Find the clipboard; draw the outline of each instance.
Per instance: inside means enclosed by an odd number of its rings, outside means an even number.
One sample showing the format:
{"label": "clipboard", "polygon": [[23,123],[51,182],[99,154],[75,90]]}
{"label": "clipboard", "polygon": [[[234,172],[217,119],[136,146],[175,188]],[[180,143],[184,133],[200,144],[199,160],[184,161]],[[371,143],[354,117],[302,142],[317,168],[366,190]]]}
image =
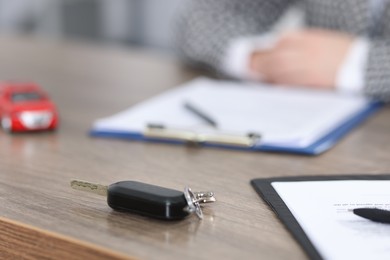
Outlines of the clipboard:
{"label": "clipboard", "polygon": [[328,176],[306,176],[286,177],[264,178],[254,179],[249,182],[258,194],[269,206],[275,213],[287,229],[302,247],[310,259],[323,259],[319,252],[313,244],[293,214],[275,189],[272,185],[273,182],[295,182],[318,181],[332,181],[365,180],[390,180],[390,174],[383,175],[350,175]]}
{"label": "clipboard", "polygon": [[[97,120],[90,131],[91,136],[98,137],[116,138],[149,142],[159,142],[184,145],[193,143],[199,147],[214,147],[228,149],[235,149],[251,151],[259,151],[293,153],[305,155],[318,155],[334,146],[341,138],[374,113],[383,105],[379,102],[370,101],[361,99],[355,99],[348,97],[342,98],[333,93],[331,97],[329,92],[321,93],[305,90],[294,91],[290,89],[279,89],[275,87],[263,86],[257,90],[257,86],[199,78],[175,89],[163,93],[144,102],[110,117]],[[288,111],[305,98],[321,100],[322,95],[328,95],[330,102],[335,102],[339,104],[343,101],[352,103],[357,100],[359,105],[349,114],[328,126],[322,131],[304,144],[293,144],[289,141],[284,143],[277,140],[272,142],[267,141],[267,134],[273,130],[265,130],[265,134],[262,130],[255,129],[249,121],[255,122],[264,120],[264,113],[259,115],[255,112],[243,123],[248,123],[248,128],[231,131],[227,129],[218,130],[207,128],[203,128],[197,132],[192,125],[201,124],[203,120],[187,119],[194,116],[185,113],[182,105],[188,99],[193,99],[213,112],[216,105],[206,99],[214,96],[215,100],[222,100],[220,105],[228,108],[231,97],[242,95],[242,102],[251,104],[255,111],[261,108],[251,96],[265,94],[274,98],[273,104],[267,106],[287,106],[283,109]],[[163,119],[167,113],[171,117],[177,116],[179,121],[183,120],[187,122],[177,126],[171,121],[166,123],[151,115],[152,111],[156,114],[161,113]],[[130,122],[132,116],[138,119],[144,117],[143,124],[135,123],[136,127],[132,128],[125,125],[121,122]],[[225,115],[221,120],[232,128],[238,128],[232,123],[240,117],[230,118]],[[296,99],[295,103],[289,105],[285,102],[291,94]],[[315,102],[312,102],[305,107],[299,108],[310,110]],[[107,127],[109,120],[114,121],[114,126]],[[291,126],[280,124],[278,129]],[[264,126],[268,125],[269,121],[264,121]],[[244,117],[248,113],[242,112]],[[277,98],[278,94],[281,98]]]}

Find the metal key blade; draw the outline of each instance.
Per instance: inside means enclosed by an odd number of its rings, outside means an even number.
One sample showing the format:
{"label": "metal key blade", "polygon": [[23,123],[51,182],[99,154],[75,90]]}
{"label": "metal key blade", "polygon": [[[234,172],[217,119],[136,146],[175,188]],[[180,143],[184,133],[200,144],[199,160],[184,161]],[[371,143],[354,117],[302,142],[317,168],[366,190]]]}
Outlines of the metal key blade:
{"label": "metal key blade", "polygon": [[96,184],[84,181],[76,180],[72,180],[70,183],[70,185],[73,189],[90,192],[93,193],[104,196],[107,196],[107,192],[108,186],[103,185],[99,184]]}

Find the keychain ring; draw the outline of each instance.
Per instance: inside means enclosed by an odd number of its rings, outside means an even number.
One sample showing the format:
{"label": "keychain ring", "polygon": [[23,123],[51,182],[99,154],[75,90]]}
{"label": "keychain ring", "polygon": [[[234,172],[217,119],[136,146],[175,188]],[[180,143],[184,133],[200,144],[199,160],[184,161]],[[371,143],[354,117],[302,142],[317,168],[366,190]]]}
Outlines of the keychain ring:
{"label": "keychain ring", "polygon": [[193,213],[191,212],[195,212],[197,216],[201,219],[203,219],[203,213],[201,209],[200,204],[196,198],[194,194],[191,189],[187,186],[186,186],[184,190],[184,195],[188,205],[188,212]]}

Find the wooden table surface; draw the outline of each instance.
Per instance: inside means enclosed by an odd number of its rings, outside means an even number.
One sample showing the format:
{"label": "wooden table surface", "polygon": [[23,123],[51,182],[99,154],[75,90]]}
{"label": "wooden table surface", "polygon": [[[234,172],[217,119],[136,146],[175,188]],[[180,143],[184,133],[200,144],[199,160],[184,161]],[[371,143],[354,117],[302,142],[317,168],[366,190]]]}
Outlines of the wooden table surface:
{"label": "wooden table surface", "polygon": [[[88,136],[88,130],[95,119],[110,115],[194,77],[197,73],[185,69],[172,57],[142,50],[41,40],[32,38],[2,36],[0,40],[0,79],[35,81],[47,90],[59,108],[61,120],[59,131],[53,133],[23,134],[9,135],[0,131],[0,258],[25,257],[81,258],[87,256],[97,258],[182,259],[306,259],[305,254],[267,205],[262,201],[249,184],[252,178],[278,176],[371,173],[388,173],[390,168],[390,110],[386,107],[352,132],[331,150],[316,157],[269,153],[256,153],[208,148],[202,149],[163,144],[92,138]],[[108,207],[103,197],[70,189],[69,183],[72,178],[107,184],[122,180],[135,180],[180,190],[189,185],[195,190],[211,190],[215,192],[218,201],[204,209],[205,218],[201,222],[194,216],[175,222],[166,222],[130,214],[115,212]]]}

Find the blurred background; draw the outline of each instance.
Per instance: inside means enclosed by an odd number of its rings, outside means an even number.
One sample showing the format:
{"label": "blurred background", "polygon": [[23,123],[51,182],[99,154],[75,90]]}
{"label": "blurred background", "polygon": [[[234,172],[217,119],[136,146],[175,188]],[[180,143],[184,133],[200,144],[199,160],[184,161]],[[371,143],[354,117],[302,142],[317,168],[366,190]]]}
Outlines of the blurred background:
{"label": "blurred background", "polygon": [[171,52],[173,48],[173,26],[175,14],[182,0],[65,0],[0,0],[0,34],[9,33],[32,34],[47,37],[63,39],[67,38],[97,42],[106,42],[118,44],[149,47]]}

